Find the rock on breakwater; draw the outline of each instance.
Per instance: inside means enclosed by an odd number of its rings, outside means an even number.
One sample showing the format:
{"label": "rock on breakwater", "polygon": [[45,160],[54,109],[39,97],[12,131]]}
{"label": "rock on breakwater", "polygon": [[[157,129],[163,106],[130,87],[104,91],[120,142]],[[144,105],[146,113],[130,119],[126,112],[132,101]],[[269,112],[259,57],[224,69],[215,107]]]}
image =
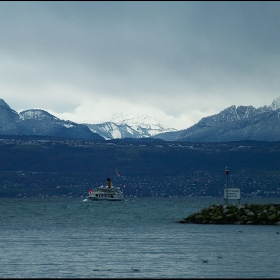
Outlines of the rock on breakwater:
{"label": "rock on breakwater", "polygon": [[233,224],[272,225],[280,225],[280,204],[236,204],[222,205],[216,204],[210,206],[203,209],[198,212],[191,214],[186,218],[180,221],[180,223],[187,223],[210,224]]}

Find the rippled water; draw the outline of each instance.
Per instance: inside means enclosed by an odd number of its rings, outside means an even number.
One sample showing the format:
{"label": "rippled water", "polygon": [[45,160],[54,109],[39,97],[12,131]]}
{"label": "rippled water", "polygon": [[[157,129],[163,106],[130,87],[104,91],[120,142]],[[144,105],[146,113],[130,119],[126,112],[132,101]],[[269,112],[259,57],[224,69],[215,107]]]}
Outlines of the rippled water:
{"label": "rippled water", "polygon": [[[232,225],[213,225],[181,224],[177,222],[190,214],[214,203],[223,203],[223,199],[205,198],[130,198],[120,202],[93,202],[85,201],[81,198],[20,198],[16,199],[0,199],[0,235],[0,277],[5,278],[215,278],[278,278],[280,274],[280,226]],[[251,203],[279,203],[279,199],[260,199],[243,201]]]}

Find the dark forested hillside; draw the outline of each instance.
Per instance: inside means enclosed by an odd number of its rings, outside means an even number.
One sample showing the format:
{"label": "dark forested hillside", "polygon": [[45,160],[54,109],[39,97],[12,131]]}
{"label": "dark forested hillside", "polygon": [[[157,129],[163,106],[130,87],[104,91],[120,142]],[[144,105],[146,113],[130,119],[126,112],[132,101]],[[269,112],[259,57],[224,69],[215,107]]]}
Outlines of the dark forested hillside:
{"label": "dark forested hillside", "polygon": [[[221,195],[225,184],[225,176],[224,171],[227,166],[230,171],[230,184],[241,188],[244,195],[278,196],[280,188],[280,142],[259,142],[255,141],[216,143],[177,143],[148,139],[138,140],[128,139],[105,141],[95,141],[43,138],[19,138],[0,138],[0,196],[8,196],[25,195],[29,196],[46,195],[82,195],[87,192],[89,187],[96,187],[105,183],[108,176],[119,186],[126,186],[125,191],[126,195],[149,196],[172,196],[176,195],[183,196],[209,195],[214,196]],[[121,177],[116,177],[116,169],[120,171]]]}

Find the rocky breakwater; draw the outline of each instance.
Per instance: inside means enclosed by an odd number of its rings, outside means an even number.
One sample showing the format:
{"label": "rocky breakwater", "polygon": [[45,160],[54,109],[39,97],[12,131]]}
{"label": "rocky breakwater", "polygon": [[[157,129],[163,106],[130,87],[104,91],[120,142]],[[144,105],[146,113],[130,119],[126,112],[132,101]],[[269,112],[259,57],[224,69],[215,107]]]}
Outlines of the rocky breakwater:
{"label": "rocky breakwater", "polygon": [[198,212],[191,214],[186,218],[180,221],[180,223],[187,223],[210,224],[231,224],[264,225],[280,225],[280,204],[238,204],[220,205],[216,204],[205,208]]}

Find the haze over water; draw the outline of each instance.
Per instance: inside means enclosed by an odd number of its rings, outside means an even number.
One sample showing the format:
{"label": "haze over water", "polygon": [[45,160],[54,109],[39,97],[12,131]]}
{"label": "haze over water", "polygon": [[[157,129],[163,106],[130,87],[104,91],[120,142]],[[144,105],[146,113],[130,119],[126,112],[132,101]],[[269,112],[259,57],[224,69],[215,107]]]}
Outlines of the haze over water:
{"label": "haze over water", "polygon": [[[215,278],[278,278],[280,274],[280,235],[278,226],[182,224],[176,223],[190,214],[212,204],[224,203],[223,199],[215,198],[128,198],[120,202],[111,202],[103,201],[93,202],[85,201],[81,198],[2,198],[0,205],[1,214],[0,219],[1,228],[0,251],[0,277],[5,278]],[[241,199],[241,203],[279,203],[279,199]]]}

